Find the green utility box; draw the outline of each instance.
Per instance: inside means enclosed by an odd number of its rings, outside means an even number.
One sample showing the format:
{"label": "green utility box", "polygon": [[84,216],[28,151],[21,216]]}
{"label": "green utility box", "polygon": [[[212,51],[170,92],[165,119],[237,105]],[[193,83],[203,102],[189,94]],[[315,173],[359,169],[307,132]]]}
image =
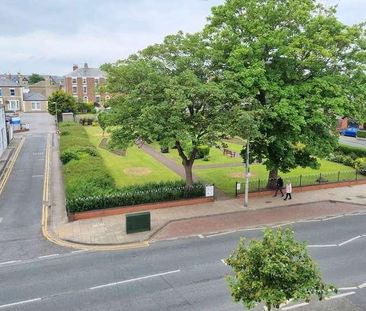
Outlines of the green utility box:
{"label": "green utility box", "polygon": [[151,229],[151,223],[150,212],[142,212],[144,213],[127,214],[126,217],[126,233],[128,234],[146,231],[150,231]]}

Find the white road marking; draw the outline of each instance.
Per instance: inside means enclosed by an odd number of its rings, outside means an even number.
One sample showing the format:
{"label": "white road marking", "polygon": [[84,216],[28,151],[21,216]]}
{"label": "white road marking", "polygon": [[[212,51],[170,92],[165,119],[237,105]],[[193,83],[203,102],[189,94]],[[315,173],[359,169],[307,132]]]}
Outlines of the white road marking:
{"label": "white road marking", "polygon": [[298,308],[304,306],[308,305],[310,303],[299,303],[301,304],[292,305],[294,306],[285,307],[281,310],[289,310]]}
{"label": "white road marking", "polygon": [[166,275],[180,272],[180,270],[172,270],[174,271],[169,271],[167,272],[150,275],[137,278],[135,278],[127,280],[111,283],[106,284],[93,287],[89,288],[90,290],[99,289],[101,288],[113,286],[126,283],[132,282],[145,279],[157,277]]}
{"label": "white road marking", "polygon": [[227,266],[227,262],[226,264],[225,259],[221,259],[221,262],[226,266]]}
{"label": "white road marking", "polygon": [[77,250],[70,252],[74,254],[76,253],[80,253],[88,251],[89,250],[84,249],[86,250]]}
{"label": "white road marking", "polygon": [[206,238],[201,234],[199,234],[198,237],[202,239]]}
{"label": "white road marking", "polygon": [[235,231],[226,231],[228,232],[223,232],[207,235],[206,234],[206,238],[214,237],[216,236],[225,235],[233,233],[235,233]]}
{"label": "white road marking", "polygon": [[357,287],[344,287],[342,288],[338,288],[339,291],[351,290],[355,290],[359,288]]}
{"label": "white road marking", "polygon": [[0,308],[4,308],[13,306],[18,305],[30,303],[38,301],[39,301],[43,298],[36,298],[34,299],[26,300],[13,303],[2,305],[0,305]]}
{"label": "white road marking", "polygon": [[360,238],[362,236],[358,235],[360,236],[357,236],[341,243],[340,242],[339,246],[342,246],[351,242],[355,240]]}
{"label": "white road marking", "polygon": [[49,254],[51,255],[40,256],[37,258],[41,259],[53,257],[59,256],[59,254]]}
{"label": "white road marking", "polygon": [[40,178],[44,176],[45,175],[32,175],[32,178]]}
{"label": "white road marking", "polygon": [[322,245],[308,245],[308,248],[319,248],[332,247],[336,247],[339,245],[333,244],[326,244]]}
{"label": "white road marking", "polygon": [[364,284],[361,284],[357,287],[361,289],[366,287],[366,283],[362,283]]}
{"label": "white road marking", "polygon": [[355,294],[355,292],[353,291],[351,292],[346,293],[335,295],[330,297],[324,298],[327,300],[340,298],[348,296]]}
{"label": "white road marking", "polygon": [[21,260],[11,260],[13,261],[1,262],[0,265],[12,264],[13,263],[21,262]]}

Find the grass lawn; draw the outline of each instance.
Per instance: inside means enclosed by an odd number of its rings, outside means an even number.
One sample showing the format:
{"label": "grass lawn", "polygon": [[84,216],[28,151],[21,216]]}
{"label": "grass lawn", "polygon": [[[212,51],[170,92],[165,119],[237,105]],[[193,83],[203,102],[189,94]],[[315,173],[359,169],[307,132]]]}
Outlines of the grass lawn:
{"label": "grass lawn", "polygon": [[[200,159],[195,160],[194,166],[204,165],[208,165],[232,163],[240,163],[243,161],[241,157],[236,158],[232,158],[228,156],[223,155],[223,152],[217,148],[211,146],[209,156],[209,161],[204,161]],[[169,158],[174,159],[180,166],[182,161],[176,149],[169,148],[169,153],[165,153],[164,155]],[[235,152],[240,153],[241,149],[242,149],[242,145],[237,144],[230,141],[224,141],[228,145],[228,149]],[[160,151],[160,147],[157,141],[149,145],[151,146],[156,150]]]}
{"label": "grass lawn", "polygon": [[[340,180],[353,178],[355,175],[355,171],[353,168],[325,160],[319,160],[321,166],[319,170],[315,170],[310,168],[297,168],[288,173],[281,173],[281,175],[285,181],[291,178],[291,181],[294,187],[299,184],[299,178],[294,178],[302,175],[302,185],[311,184],[318,178],[313,176],[319,174],[320,174],[329,181],[337,181],[338,177],[338,171],[344,172],[340,176]],[[213,183],[229,195],[234,195],[235,189],[235,182],[244,182],[244,166],[240,167],[213,168],[205,169],[195,169],[194,174],[200,177],[200,178],[208,183]],[[263,187],[268,178],[268,173],[264,165],[258,164],[251,165],[251,171],[253,183],[251,187],[256,188],[258,179],[262,180],[262,185]]]}
{"label": "grass lawn", "polygon": [[170,181],[182,179],[179,176],[151,157],[135,146],[128,148],[126,156],[120,156],[104,149],[98,147],[103,137],[101,128],[97,126],[84,126],[86,132],[91,143],[95,146],[102,157],[105,165],[115,182],[117,187],[121,187],[134,184],[143,184],[149,182]]}

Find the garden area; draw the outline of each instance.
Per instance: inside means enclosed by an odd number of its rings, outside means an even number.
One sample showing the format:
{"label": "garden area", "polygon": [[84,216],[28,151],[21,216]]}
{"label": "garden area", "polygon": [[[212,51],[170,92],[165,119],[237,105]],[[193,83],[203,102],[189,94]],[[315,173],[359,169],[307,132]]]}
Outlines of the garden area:
{"label": "garden area", "polygon": [[67,208],[69,212],[75,212],[112,207],[149,203],[201,196],[205,193],[202,184],[195,184],[192,189],[186,189],[180,177],[135,146],[128,149],[125,156],[118,155],[107,149],[99,147],[103,137],[102,130],[97,126],[85,126],[72,122],[62,122],[60,126],[60,157],[63,164],[63,169],[67,201]]}

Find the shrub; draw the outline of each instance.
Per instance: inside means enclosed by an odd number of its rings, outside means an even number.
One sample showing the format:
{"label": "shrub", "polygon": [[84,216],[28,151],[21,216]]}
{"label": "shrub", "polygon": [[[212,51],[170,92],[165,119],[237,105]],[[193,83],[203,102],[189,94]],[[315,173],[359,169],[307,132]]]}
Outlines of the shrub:
{"label": "shrub", "polygon": [[205,145],[202,145],[198,147],[197,152],[196,159],[202,159],[206,157],[208,157],[210,150],[209,146]]}
{"label": "shrub", "polygon": [[366,131],[362,130],[359,130],[357,133],[357,137],[362,138],[366,138]]}
{"label": "shrub", "polygon": [[182,180],[177,182],[152,183],[141,185],[137,185],[128,187],[106,194],[97,194],[93,196],[83,196],[72,198],[68,198],[66,206],[69,212],[73,213],[97,209],[111,208],[113,207],[134,205],[146,203],[151,203],[203,196],[205,192],[204,186],[199,183],[195,183],[192,188],[187,188]]}
{"label": "shrub", "polygon": [[91,156],[99,156],[98,151],[97,152],[96,148],[92,147],[79,147],[76,151],[81,153],[85,153]]}
{"label": "shrub", "polygon": [[354,163],[355,163],[355,167],[358,173],[363,174],[361,175],[366,175],[366,158],[360,158],[356,159]]}
{"label": "shrub", "polygon": [[162,146],[160,147],[161,153],[169,153],[169,147]]}
{"label": "shrub", "polygon": [[79,157],[78,153],[72,150],[67,150],[63,152],[62,151],[60,158],[61,162],[65,165],[66,164],[72,160],[78,160],[79,158]]}
{"label": "shrub", "polygon": [[60,135],[63,136],[70,135],[70,132],[68,131],[62,131]]}
{"label": "shrub", "polygon": [[351,156],[342,154],[343,153],[334,153],[330,155],[326,158],[330,161],[346,165],[347,166],[354,167],[354,160]]}

